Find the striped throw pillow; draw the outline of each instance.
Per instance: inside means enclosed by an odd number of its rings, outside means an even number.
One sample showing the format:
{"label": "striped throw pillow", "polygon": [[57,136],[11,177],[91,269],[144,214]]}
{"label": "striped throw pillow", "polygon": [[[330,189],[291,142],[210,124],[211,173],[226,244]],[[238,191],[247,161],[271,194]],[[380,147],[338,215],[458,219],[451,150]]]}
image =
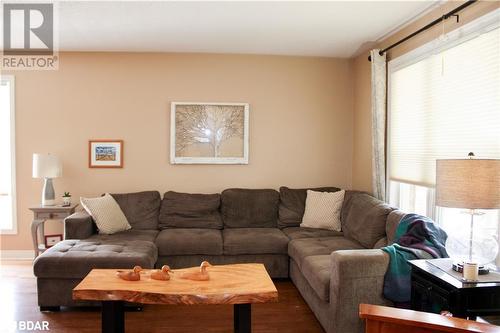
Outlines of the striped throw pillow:
{"label": "striped throw pillow", "polygon": [[319,192],[308,190],[303,218],[300,226],[305,227],[325,229],[337,231],[341,231],[341,222],[340,218],[345,192],[345,190],[334,192]]}
{"label": "striped throw pillow", "polygon": [[100,234],[110,234],[131,229],[131,227],[123,212],[113,197],[108,192],[104,196],[96,198],[80,198],[81,204],[84,208],[93,218],[96,224]]}

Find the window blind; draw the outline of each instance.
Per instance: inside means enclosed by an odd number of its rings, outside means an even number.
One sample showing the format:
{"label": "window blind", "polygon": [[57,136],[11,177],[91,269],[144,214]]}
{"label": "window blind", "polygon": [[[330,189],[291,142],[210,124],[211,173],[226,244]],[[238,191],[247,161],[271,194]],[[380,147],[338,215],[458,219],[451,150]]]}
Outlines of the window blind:
{"label": "window blind", "polygon": [[390,180],[431,187],[435,185],[435,160],[443,158],[466,158],[469,151],[474,153],[479,158],[500,158],[500,28],[496,28],[443,50],[433,52],[416,62],[389,72],[389,129],[388,148],[389,154],[388,173]]}

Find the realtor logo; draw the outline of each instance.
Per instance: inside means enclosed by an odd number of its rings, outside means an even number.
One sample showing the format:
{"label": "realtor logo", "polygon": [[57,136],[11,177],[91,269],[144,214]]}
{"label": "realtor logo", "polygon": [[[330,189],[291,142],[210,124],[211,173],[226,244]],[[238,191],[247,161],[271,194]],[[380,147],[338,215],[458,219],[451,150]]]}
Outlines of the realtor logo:
{"label": "realtor logo", "polygon": [[1,64],[1,68],[7,70],[38,70],[57,69],[58,58],[55,51],[54,42],[54,4],[49,2],[45,3],[3,3],[3,51]]}
{"label": "realtor logo", "polygon": [[54,28],[53,19],[53,4],[49,3],[37,4],[4,4],[3,12],[4,32],[4,55],[52,55],[53,51]]}

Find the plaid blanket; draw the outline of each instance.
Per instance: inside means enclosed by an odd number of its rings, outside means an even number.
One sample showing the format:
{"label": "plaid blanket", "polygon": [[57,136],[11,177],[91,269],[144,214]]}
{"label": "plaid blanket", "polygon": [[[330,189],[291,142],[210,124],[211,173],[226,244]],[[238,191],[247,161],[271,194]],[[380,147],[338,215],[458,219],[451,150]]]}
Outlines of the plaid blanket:
{"label": "plaid blanket", "polygon": [[381,249],[390,255],[390,261],[388,270],[385,275],[383,292],[385,298],[394,302],[396,306],[407,307],[411,299],[411,268],[407,261],[415,259],[428,259],[448,257],[445,247],[445,242],[447,238],[447,233],[443,230],[429,218],[416,214],[407,214],[401,220],[396,231],[394,244]]}

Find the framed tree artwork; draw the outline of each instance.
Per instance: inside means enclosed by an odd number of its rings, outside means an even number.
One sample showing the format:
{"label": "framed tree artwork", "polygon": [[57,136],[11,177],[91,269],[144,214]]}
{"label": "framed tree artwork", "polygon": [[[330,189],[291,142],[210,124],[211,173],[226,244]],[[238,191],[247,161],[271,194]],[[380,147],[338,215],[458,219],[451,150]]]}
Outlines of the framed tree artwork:
{"label": "framed tree artwork", "polygon": [[89,168],[123,168],[123,140],[89,140]]}
{"label": "framed tree artwork", "polygon": [[170,162],[174,164],[248,164],[249,103],[201,103],[171,102],[171,129]]}

